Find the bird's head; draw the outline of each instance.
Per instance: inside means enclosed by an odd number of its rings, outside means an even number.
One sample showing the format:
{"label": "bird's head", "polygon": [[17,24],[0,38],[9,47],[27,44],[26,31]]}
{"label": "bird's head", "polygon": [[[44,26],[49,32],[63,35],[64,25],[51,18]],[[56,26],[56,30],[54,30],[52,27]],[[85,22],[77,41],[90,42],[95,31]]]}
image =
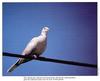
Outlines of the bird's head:
{"label": "bird's head", "polygon": [[42,32],[43,32],[47,33],[49,30],[49,28],[48,27],[44,27],[42,30]]}
{"label": "bird's head", "polygon": [[42,31],[47,32],[49,31],[49,28],[48,27],[44,27],[42,30]]}
{"label": "bird's head", "polygon": [[43,27],[42,30],[41,34],[42,33],[43,34],[47,34],[49,30],[49,28],[47,27]]}

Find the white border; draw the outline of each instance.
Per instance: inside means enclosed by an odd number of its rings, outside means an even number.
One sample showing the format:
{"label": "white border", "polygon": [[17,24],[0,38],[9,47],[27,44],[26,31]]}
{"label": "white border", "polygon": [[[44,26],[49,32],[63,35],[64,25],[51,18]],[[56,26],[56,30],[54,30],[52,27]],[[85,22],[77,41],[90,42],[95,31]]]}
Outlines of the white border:
{"label": "white border", "polygon": [[[98,2],[98,40],[99,42],[100,40],[100,36],[99,38],[100,32],[100,30],[99,25],[100,27],[99,23],[100,19],[99,21],[100,16],[99,13],[100,15],[100,11],[99,7],[100,9],[100,4],[99,0],[80,0],[82,1],[76,0],[35,0],[37,1],[34,0],[34,2]],[[33,2],[33,0],[4,0],[2,1],[0,0],[0,57],[1,61],[0,59],[0,65],[2,65],[2,2],[13,2],[11,1],[16,2]],[[99,79],[100,79],[99,73],[98,72],[98,76],[67,76],[70,77],[77,77],[74,79],[67,79],[63,81],[69,80],[72,81],[81,81],[79,80],[86,81],[98,81],[99,80],[100,81]],[[0,74],[1,72],[0,79],[2,81],[24,81],[23,76],[19,76],[13,77],[15,76],[8,76],[10,77],[6,76],[2,76],[2,67],[0,67]],[[100,43],[98,42],[98,65],[100,61],[99,57],[100,59],[100,54],[99,56],[100,50],[99,52],[100,47]],[[100,67],[100,65],[97,66]],[[45,76],[40,76],[43,77]],[[37,79],[36,81],[38,81]]]}

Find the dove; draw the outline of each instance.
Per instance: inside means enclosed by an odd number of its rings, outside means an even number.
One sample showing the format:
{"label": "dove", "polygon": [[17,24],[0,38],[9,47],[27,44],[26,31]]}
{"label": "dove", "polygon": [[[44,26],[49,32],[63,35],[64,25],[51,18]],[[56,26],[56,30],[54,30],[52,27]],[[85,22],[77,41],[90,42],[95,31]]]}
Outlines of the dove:
{"label": "dove", "polygon": [[[22,51],[22,55],[29,56],[33,56],[31,57],[38,58],[42,53],[43,55],[44,50],[45,51],[47,44],[47,36],[49,29],[48,27],[43,27],[41,31],[41,34],[39,36],[35,37],[34,36],[26,46],[23,52]],[[33,59],[23,58],[19,58],[16,62],[16,63],[11,66],[7,71],[7,72],[11,72],[20,65],[27,62],[32,60]]]}

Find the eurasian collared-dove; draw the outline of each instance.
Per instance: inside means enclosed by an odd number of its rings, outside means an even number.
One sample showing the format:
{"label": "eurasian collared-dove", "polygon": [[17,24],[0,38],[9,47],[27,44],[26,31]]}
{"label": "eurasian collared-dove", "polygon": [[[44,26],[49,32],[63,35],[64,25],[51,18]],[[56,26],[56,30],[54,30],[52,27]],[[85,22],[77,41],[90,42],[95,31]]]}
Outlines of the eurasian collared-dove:
{"label": "eurasian collared-dove", "polygon": [[[35,57],[33,58],[36,58],[44,52],[47,44],[47,35],[49,28],[48,27],[44,27],[41,32],[40,36],[32,38],[32,40],[28,43],[26,47],[22,53],[22,55],[33,56]],[[16,63],[11,66],[8,70],[7,72],[11,72],[21,64],[25,63],[26,62],[30,61],[30,59],[24,58],[19,58],[16,62]]]}

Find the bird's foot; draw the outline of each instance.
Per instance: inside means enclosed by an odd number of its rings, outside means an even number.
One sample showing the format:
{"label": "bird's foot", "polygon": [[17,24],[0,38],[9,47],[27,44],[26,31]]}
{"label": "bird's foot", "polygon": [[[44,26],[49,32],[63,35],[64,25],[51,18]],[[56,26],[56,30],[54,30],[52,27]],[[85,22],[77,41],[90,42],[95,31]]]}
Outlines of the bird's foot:
{"label": "bird's foot", "polygon": [[37,55],[33,55],[34,60],[35,59],[39,57]]}

